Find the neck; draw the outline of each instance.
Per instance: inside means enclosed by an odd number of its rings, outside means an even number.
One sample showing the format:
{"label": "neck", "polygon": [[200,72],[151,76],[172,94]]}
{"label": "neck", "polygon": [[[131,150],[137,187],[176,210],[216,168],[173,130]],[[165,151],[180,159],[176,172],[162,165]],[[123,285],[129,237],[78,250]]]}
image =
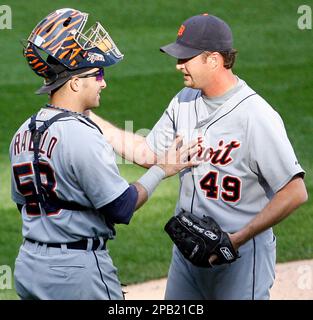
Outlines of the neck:
{"label": "neck", "polygon": [[85,109],[79,101],[72,96],[67,96],[63,94],[60,94],[57,92],[51,96],[49,103],[50,104],[64,109],[75,112],[82,113],[86,110]]}
{"label": "neck", "polygon": [[232,72],[230,69],[225,69],[218,72],[214,75],[212,75],[207,87],[203,89],[202,90],[203,94],[208,97],[212,97],[210,98],[221,96],[231,89],[236,85],[238,81],[236,77]]}
{"label": "neck", "polygon": [[85,115],[82,113],[74,111],[68,108],[58,106],[50,103],[46,103],[45,106],[46,108],[50,108],[58,110],[64,112],[68,112],[72,114],[75,114],[80,115],[84,117]]}

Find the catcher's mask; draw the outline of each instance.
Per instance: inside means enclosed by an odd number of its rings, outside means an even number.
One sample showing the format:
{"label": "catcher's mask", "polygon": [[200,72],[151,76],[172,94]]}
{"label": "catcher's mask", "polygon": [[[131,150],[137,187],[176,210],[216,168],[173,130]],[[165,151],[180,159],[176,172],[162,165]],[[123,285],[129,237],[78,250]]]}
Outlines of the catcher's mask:
{"label": "catcher's mask", "polygon": [[[41,21],[32,31],[27,41],[27,44],[24,49],[24,55],[33,71],[38,75],[45,78],[45,83],[50,85],[58,79],[59,69],[54,67],[59,64],[70,73],[76,73],[83,72],[81,69],[87,70],[87,68],[100,68],[109,66],[119,62],[123,59],[123,55],[119,50],[107,32],[99,22],[97,22],[85,32],[83,30],[87,22],[88,14],[69,8],[65,8],[54,11]],[[44,90],[45,85],[36,93],[49,93],[49,90]],[[59,63],[49,63],[56,60]]]}

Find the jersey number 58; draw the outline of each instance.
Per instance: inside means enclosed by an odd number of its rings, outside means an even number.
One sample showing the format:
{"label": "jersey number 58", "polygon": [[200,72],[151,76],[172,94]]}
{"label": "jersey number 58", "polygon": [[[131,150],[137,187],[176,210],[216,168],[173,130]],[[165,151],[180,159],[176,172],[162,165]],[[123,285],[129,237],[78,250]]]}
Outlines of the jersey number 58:
{"label": "jersey number 58", "polygon": [[[13,166],[13,171],[14,177],[16,184],[17,190],[25,197],[26,203],[26,208],[27,214],[32,216],[36,216],[41,214],[40,208],[38,203],[36,200],[37,195],[37,191],[35,185],[33,181],[34,177],[34,171],[32,161],[27,163],[23,163]],[[48,163],[44,162],[39,162],[40,176],[41,176],[42,186],[45,190],[46,193],[53,197],[56,197],[55,189],[56,187],[56,181],[53,169],[51,167]],[[46,213],[47,215],[51,215],[58,214],[60,210],[56,210],[55,208],[51,208],[51,210],[48,209]]]}

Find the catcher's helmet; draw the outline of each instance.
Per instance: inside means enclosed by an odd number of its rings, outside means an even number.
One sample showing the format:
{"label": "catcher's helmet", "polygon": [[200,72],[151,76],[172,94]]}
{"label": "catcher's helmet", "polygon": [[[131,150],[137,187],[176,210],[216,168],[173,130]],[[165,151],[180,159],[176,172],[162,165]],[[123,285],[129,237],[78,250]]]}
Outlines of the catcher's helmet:
{"label": "catcher's helmet", "polygon": [[54,11],[45,18],[34,28],[29,37],[24,51],[24,55],[33,71],[38,75],[45,78],[45,85],[50,87],[50,90],[42,90],[37,93],[43,93],[50,92],[52,84],[58,80],[60,72],[66,71],[66,74],[78,74],[80,69],[93,68],[99,68],[112,65],[122,60],[123,56],[107,32],[98,21],[91,27],[87,31],[83,32],[85,26],[88,18],[88,14],[69,8],[65,8]]}

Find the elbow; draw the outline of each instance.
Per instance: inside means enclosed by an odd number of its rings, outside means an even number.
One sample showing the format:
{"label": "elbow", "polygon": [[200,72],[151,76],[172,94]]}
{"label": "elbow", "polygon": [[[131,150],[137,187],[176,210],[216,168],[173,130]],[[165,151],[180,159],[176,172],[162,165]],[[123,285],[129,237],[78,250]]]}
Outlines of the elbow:
{"label": "elbow", "polygon": [[309,199],[308,194],[306,188],[304,188],[304,190],[301,195],[300,197],[301,203],[302,204],[308,201],[308,197]]}
{"label": "elbow", "polygon": [[136,149],[135,160],[136,163],[141,166],[148,169],[152,166],[157,163],[157,156],[150,148],[144,139],[141,143]]}
{"label": "elbow", "polygon": [[145,162],[142,164],[142,168],[143,167],[148,169],[154,165],[154,163],[149,162]]}
{"label": "elbow", "polygon": [[153,165],[157,163],[157,160],[155,155],[148,155],[145,153],[143,153],[142,156],[135,156],[134,162],[140,166],[148,169],[153,166]]}
{"label": "elbow", "polygon": [[301,188],[298,189],[297,196],[297,201],[299,207],[301,205],[308,201],[308,193],[307,191],[304,183],[302,179],[301,184]]}

